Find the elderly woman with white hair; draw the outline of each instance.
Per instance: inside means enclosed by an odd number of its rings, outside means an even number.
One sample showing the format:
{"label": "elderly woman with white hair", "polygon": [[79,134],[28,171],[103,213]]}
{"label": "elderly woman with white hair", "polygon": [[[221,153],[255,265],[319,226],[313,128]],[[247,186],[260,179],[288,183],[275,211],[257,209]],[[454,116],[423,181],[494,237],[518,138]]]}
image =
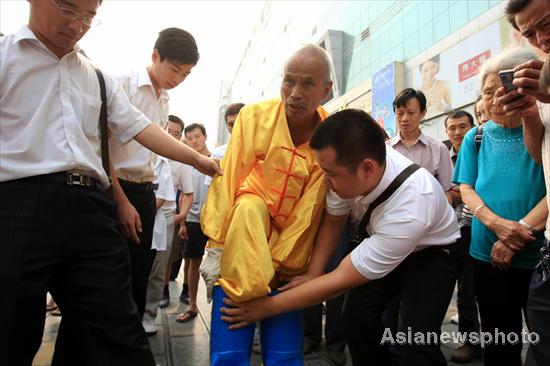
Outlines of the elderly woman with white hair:
{"label": "elderly woman with white hair", "polygon": [[480,146],[476,145],[475,137],[481,135],[475,127],[465,136],[456,165],[453,181],[459,185],[463,200],[474,213],[470,254],[474,259],[474,276],[482,330],[489,333],[494,337],[502,332],[505,336],[515,333],[507,338],[502,336],[483,350],[484,365],[497,365],[518,366],[522,365],[521,356],[522,314],[525,310],[530,278],[540,257],[540,249],[543,244],[542,234],[538,230],[543,229],[548,212],[545,202],[546,193],[542,167],[531,158],[523,143],[523,129],[521,117],[508,117],[495,94],[502,85],[498,75],[499,71],[512,68],[537,57],[530,49],[517,48],[502,53],[486,62],[480,72],[483,109],[489,119],[483,126]]}

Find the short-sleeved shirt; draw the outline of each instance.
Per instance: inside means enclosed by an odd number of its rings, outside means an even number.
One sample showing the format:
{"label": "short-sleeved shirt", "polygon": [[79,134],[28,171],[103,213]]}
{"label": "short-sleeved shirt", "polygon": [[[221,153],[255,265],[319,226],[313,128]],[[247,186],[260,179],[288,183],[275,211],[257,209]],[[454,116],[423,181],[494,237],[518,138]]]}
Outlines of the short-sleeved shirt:
{"label": "short-sleeved shirt", "polygon": [[200,215],[203,207],[206,200],[206,196],[207,192],[209,186],[205,184],[205,179],[206,175],[202,173],[195,168],[192,168],[193,186],[193,202],[189,210],[186,220],[187,222],[191,222],[200,223]]}
{"label": "short-sleeved shirt", "polygon": [[[478,156],[474,137],[477,129],[470,130],[466,135],[461,146],[453,180],[456,183],[466,184],[472,186],[485,205],[497,215],[506,219],[516,221],[522,218],[546,195],[542,167],[531,158],[524,144],[523,137],[523,125],[513,128],[504,128],[489,120],[483,127],[483,137]],[[472,224],[472,240],[469,253],[478,260],[490,263],[492,246],[498,240],[497,236],[478,220],[474,218]],[[511,267],[533,269],[540,257],[539,250],[543,241],[539,240],[532,243],[528,243],[522,251],[516,253],[512,259]]]}
{"label": "short-sleeved shirt", "polygon": [[[215,148],[212,153],[211,156],[212,157],[219,160],[223,159],[224,156],[227,149],[228,144],[224,144]],[[206,176],[205,179],[204,183],[208,186],[210,186],[212,181],[212,177],[210,176]]]}
{"label": "short-sleeved shirt", "polygon": [[[167,90],[161,89],[158,98],[147,70],[145,67],[137,71],[132,71],[124,75],[117,75],[117,79],[128,96],[131,103],[148,117],[153,122],[162,125],[168,121],[169,101]],[[156,154],[151,151],[136,141],[131,141],[122,145],[118,140],[111,138],[109,142],[110,156],[118,178],[137,183],[150,182],[154,181],[155,175]]]}
{"label": "short-sleeved shirt", "polygon": [[172,175],[169,163],[167,159],[159,156],[156,163],[155,172],[157,177],[154,183],[158,184],[158,188],[155,191],[155,197],[159,199],[163,199],[165,201],[161,207],[162,212],[167,216],[172,215],[176,209],[176,205],[175,201],[176,197],[173,184]]}
{"label": "short-sleeved shirt", "polygon": [[[105,188],[110,184],[102,165],[100,150],[99,118],[101,102],[98,78],[90,61],[82,54],[77,45],[72,51],[60,58],[50,51],[35,35],[28,26],[24,26],[19,32],[0,38],[0,119],[1,123],[0,144],[0,181],[8,181],[28,177],[65,171],[70,171],[89,175],[99,180]],[[150,120],[130,103],[119,83],[104,72],[107,103],[108,125],[113,137],[123,144],[128,142],[150,124]]]}
{"label": "short-sleeved shirt", "polygon": [[[367,230],[370,236],[351,252],[351,259],[354,266],[362,275],[371,280],[382,278],[393,270],[410,254],[432,246],[441,246],[454,243],[461,235],[453,209],[449,204],[441,186],[434,176],[424,169],[419,169],[408,178],[388,199],[373,210]],[[353,222],[360,221],[369,206],[412,161],[387,146],[385,171],[378,186],[369,194],[351,199],[343,199],[331,190],[326,195],[326,211],[332,215],[341,216],[350,214]]]}
{"label": "short-sleeved shirt", "polygon": [[172,178],[174,185],[174,189],[177,193],[178,190],[185,194],[186,193],[193,193],[194,189],[193,186],[193,167],[173,160],[168,160],[169,162],[172,174]]}
{"label": "short-sleeved shirt", "polygon": [[431,137],[426,135],[421,131],[418,139],[412,146],[406,147],[403,143],[399,134],[387,141],[387,144],[415,163],[421,166],[432,174],[440,183],[444,191],[450,190],[452,185],[451,181],[454,168],[449,153],[448,148],[441,142],[436,140]]}
{"label": "short-sleeved shirt", "polygon": [[[546,188],[547,192],[550,191],[550,104],[546,104],[538,103],[541,116],[543,124],[545,128],[543,140],[542,145],[542,156],[544,173]],[[550,241],[550,213],[547,218],[545,236],[548,241]],[[547,203],[550,210],[550,196],[547,194]]]}

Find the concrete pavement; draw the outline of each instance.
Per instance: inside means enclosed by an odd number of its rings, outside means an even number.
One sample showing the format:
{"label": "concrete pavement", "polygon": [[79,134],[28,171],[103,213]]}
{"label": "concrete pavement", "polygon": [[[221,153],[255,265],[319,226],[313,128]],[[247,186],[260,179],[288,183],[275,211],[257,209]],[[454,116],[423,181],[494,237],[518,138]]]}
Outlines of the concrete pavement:
{"label": "concrete pavement", "polygon": [[[157,364],[161,366],[179,366],[183,365],[196,366],[208,366],[210,313],[211,307],[206,302],[205,289],[201,280],[198,297],[199,315],[194,320],[187,323],[176,323],[175,318],[178,313],[185,310],[186,305],[179,302],[178,296],[181,290],[181,283],[178,278],[178,282],[171,282],[170,286],[171,302],[170,306],[160,311],[156,321],[158,328],[158,333],[149,339]],[[60,318],[47,314],[42,345],[33,363],[34,366],[50,366],[51,359]],[[327,366],[332,365],[327,360],[322,349],[305,356],[305,366]],[[449,332],[457,331],[457,326],[450,323],[450,317],[456,314],[456,302],[454,297],[445,319],[442,330]],[[460,344],[451,343],[442,345],[442,349],[448,361],[452,351],[457,348]],[[261,366],[261,359],[259,355],[253,354],[251,366]],[[482,361],[478,360],[464,365],[475,366],[482,365]],[[346,366],[351,364],[349,357]],[[448,365],[456,365],[450,361]]]}

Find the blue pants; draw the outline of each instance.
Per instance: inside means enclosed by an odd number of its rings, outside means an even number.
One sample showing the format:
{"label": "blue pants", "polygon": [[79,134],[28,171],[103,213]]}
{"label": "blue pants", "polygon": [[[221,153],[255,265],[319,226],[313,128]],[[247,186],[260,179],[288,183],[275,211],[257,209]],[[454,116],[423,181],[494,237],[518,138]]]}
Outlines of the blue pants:
{"label": "blue pants", "polygon": [[[261,322],[261,341],[263,366],[303,366],[303,318],[301,310],[283,314],[266,319]],[[223,306],[228,307],[223,302],[223,298],[227,297],[220,286],[215,286],[213,294],[212,319],[211,328],[210,353],[210,365],[215,366],[249,366],[254,333],[255,324],[236,330],[228,330],[229,324],[219,319],[222,315],[219,309]],[[273,296],[278,293],[274,290],[269,296]]]}

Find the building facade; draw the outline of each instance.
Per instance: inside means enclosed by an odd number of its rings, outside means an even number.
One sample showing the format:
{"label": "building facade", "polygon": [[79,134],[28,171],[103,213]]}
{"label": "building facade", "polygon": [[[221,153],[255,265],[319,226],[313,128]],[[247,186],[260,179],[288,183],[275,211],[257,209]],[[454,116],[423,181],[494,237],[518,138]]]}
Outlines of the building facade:
{"label": "building facade", "polygon": [[422,125],[424,132],[440,140],[445,139],[443,122],[444,114],[453,109],[464,109],[473,112],[473,104],[479,93],[478,71],[482,63],[505,48],[521,44],[521,39],[504,18],[505,0],[379,0],[367,1],[267,2],[234,77],[220,103],[220,109],[227,102],[241,101],[247,103],[278,96],[281,76],[285,61],[294,49],[305,43],[315,43],[326,49],[333,58],[334,91],[324,106],[331,111],[349,107],[365,109],[392,135],[397,134],[392,108],[393,97],[403,88],[410,87],[423,90],[428,97],[428,113]]}

